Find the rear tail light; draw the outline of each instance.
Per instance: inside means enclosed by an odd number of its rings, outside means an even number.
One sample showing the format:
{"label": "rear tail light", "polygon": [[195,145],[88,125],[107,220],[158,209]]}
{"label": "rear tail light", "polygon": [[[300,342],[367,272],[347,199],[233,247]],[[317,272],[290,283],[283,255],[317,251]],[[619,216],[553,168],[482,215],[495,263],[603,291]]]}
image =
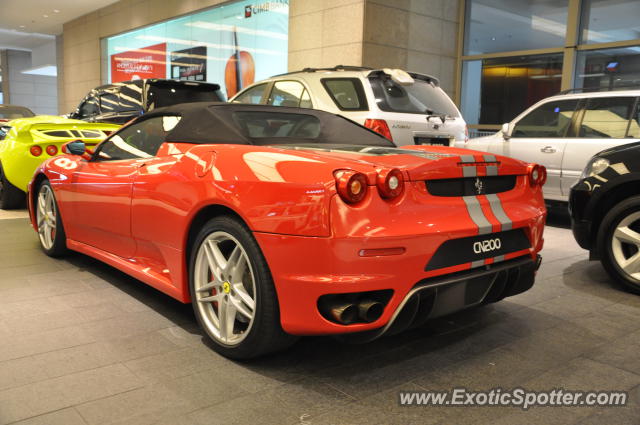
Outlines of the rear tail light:
{"label": "rear tail light", "polygon": [[533,186],[537,185],[542,186],[546,182],[547,176],[546,168],[544,166],[536,164],[529,164],[529,176],[530,184]]}
{"label": "rear tail light", "polygon": [[378,173],[377,180],[377,186],[381,197],[385,199],[392,199],[401,195],[404,190],[404,179],[402,173],[399,169],[392,169],[390,170],[383,170]]}
{"label": "rear tail light", "polygon": [[37,145],[34,145],[30,147],[30,152],[32,155],[37,157],[41,155],[43,151],[41,147]]}
{"label": "rear tail light", "polygon": [[58,152],[58,148],[54,145],[50,145],[46,147],[46,153],[50,156],[55,156]]}
{"label": "rear tail light", "polygon": [[355,204],[361,201],[366,196],[368,189],[367,177],[362,173],[351,170],[340,170],[335,173],[337,192],[344,202],[351,204]]}
{"label": "rear tail light", "polygon": [[364,125],[365,127],[370,129],[380,134],[391,141],[393,140],[389,127],[385,120],[379,119],[366,119]]}

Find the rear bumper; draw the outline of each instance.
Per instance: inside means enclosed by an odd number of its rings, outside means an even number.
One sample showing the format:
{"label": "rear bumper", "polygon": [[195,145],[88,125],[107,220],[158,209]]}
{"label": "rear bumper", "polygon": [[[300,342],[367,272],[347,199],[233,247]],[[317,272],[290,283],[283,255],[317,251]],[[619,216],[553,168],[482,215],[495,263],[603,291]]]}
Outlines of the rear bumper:
{"label": "rear bumper", "polygon": [[[478,262],[473,262],[427,271],[425,266],[439,246],[432,234],[399,238],[320,238],[254,233],[269,265],[277,292],[282,327],[287,333],[299,335],[348,334],[372,331],[386,333],[394,322],[414,322],[413,316],[427,319],[444,315],[487,301],[493,301],[522,292],[533,284],[539,251],[542,246],[542,232],[528,229],[528,235],[536,235],[529,248]],[[319,299],[326,295],[357,294],[374,291],[392,292],[379,318],[369,323],[340,324],[327,319],[320,311]],[[359,256],[360,250],[398,246],[406,248],[402,254],[372,257]],[[433,304],[427,312],[424,302],[420,308],[414,306],[415,296],[433,298]],[[512,270],[498,279],[500,270]],[[405,311],[413,311],[411,320],[407,320]]]}
{"label": "rear bumper", "polygon": [[419,282],[408,292],[390,319],[384,327],[371,331],[353,335],[352,339],[359,342],[369,341],[386,334],[393,334],[402,332],[410,328],[421,325],[430,319],[436,318],[484,303],[496,302],[506,297],[517,295],[531,288],[535,280],[535,274],[541,263],[541,258],[538,254],[536,261],[527,256],[485,266],[481,268],[440,277],[427,279]]}
{"label": "rear bumper", "polygon": [[579,246],[584,249],[591,250],[593,245],[592,236],[591,220],[587,213],[590,202],[592,198],[592,194],[585,185],[576,184],[572,187],[569,198],[569,210],[571,218],[571,224],[573,235]]}

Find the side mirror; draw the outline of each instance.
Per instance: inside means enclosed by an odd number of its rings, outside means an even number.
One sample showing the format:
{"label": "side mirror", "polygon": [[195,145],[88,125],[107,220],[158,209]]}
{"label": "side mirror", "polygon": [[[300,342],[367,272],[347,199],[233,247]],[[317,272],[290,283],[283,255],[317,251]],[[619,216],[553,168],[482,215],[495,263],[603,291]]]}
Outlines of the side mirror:
{"label": "side mirror", "polygon": [[511,132],[510,124],[508,123],[504,123],[502,126],[501,131],[505,140],[507,140],[511,138],[510,130]]}
{"label": "side mirror", "polygon": [[84,142],[80,140],[75,140],[77,141],[72,141],[67,143],[62,146],[62,150],[64,153],[81,156],[85,154],[86,150],[86,147]]}

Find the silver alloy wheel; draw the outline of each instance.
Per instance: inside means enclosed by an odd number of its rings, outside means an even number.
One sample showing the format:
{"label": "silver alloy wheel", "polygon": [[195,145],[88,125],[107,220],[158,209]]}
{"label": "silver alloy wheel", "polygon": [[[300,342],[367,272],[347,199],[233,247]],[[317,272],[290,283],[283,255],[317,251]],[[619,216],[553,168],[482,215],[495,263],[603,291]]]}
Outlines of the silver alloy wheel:
{"label": "silver alloy wheel", "polygon": [[42,185],[38,194],[36,213],[37,224],[39,237],[42,245],[46,250],[52,249],[55,240],[57,219],[56,212],[55,199],[52,190],[47,184]]}
{"label": "silver alloy wheel", "polygon": [[619,222],[613,234],[611,242],[611,246],[614,259],[617,264],[626,274],[635,279],[640,280],[640,234],[629,227],[640,220],[640,210],[629,215]]}
{"label": "silver alloy wheel", "polygon": [[204,324],[217,341],[228,346],[234,346],[242,342],[249,332],[254,321],[255,311],[255,296],[256,292],[255,281],[250,261],[244,249],[238,240],[227,232],[217,231],[208,235],[199,246],[194,269],[194,289],[196,305]]}

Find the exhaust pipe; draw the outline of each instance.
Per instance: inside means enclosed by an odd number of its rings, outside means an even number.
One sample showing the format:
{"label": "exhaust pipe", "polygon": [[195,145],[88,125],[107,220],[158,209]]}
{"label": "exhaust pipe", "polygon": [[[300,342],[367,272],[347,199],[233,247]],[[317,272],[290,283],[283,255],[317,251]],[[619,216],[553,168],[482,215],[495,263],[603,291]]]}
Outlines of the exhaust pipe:
{"label": "exhaust pipe", "polygon": [[358,317],[363,321],[368,323],[376,320],[382,315],[384,308],[383,303],[373,300],[362,300],[358,305]]}
{"label": "exhaust pipe", "polygon": [[338,302],[334,303],[329,303],[325,304],[324,309],[327,314],[337,322],[341,324],[349,324],[353,323],[357,320],[358,316],[358,308],[355,304],[347,302]]}

